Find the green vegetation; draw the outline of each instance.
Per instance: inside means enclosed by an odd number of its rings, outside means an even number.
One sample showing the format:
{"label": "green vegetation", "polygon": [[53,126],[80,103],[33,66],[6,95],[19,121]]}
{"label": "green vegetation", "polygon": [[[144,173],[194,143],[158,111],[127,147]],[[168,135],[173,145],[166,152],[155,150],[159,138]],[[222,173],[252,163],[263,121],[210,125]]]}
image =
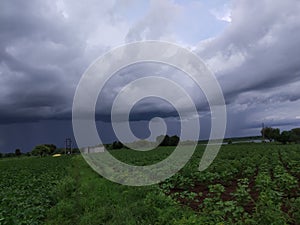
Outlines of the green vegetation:
{"label": "green vegetation", "polygon": [[69,165],[70,159],[66,157],[54,158],[50,157],[44,158],[34,158],[36,157],[26,158],[22,158],[4,159],[0,160],[0,225],[27,224],[31,224],[29,225],[39,224],[46,219],[48,209],[54,205],[52,198],[54,194],[53,189],[66,174],[66,169]]}
{"label": "green vegetation", "polygon": [[[67,152],[65,148],[58,148],[53,144],[42,144],[34,147],[30,152],[24,153],[19,149],[17,149],[13,152],[9,153],[0,153],[0,158],[9,158],[14,157],[34,156],[38,156],[42,157],[57,154],[66,154]],[[81,151],[77,148],[73,148],[72,150],[72,154],[79,154],[80,152]]]}
{"label": "green vegetation", "polygon": [[83,158],[78,156],[72,159],[72,166],[69,172],[69,177],[59,184],[56,190],[57,194],[56,202],[56,206],[50,209],[46,224],[59,224],[64,225],[83,224],[114,224],[118,225],[137,224],[166,224],[175,218],[179,219],[184,215],[192,215],[193,213],[187,209],[183,210],[171,197],[165,196],[158,186],[144,187],[129,187],[113,183],[101,177],[96,173],[84,162]]}
{"label": "green vegetation", "polygon": [[157,137],[156,140],[157,143],[160,143],[160,146],[177,146],[180,140],[180,138],[179,137],[175,135],[170,137],[171,136],[165,135],[161,135]]}
{"label": "green vegetation", "polygon": [[[178,173],[160,184],[146,187],[129,187],[113,183],[103,178],[91,169],[80,155],[54,158],[48,157],[5,159],[0,160],[1,197],[0,216],[0,224],[82,224],[178,224],[288,224],[299,224],[300,218],[299,208],[300,204],[300,145],[293,144],[289,145],[248,143],[224,145],[216,159],[208,169],[202,172],[197,170],[205,146],[199,145],[194,155],[188,164]],[[147,152],[138,152],[127,149],[110,152],[117,158],[125,162],[135,165],[147,165],[160,161],[172,153],[174,147],[161,147]]]}
{"label": "green vegetation", "polygon": [[42,145],[39,145],[34,148],[31,152],[31,155],[38,156],[42,156],[49,155],[53,154],[56,149],[56,146],[52,144],[46,144]]}
{"label": "green vegetation", "polygon": [[[156,142],[150,142],[146,140],[139,140],[129,144],[131,145],[129,146],[133,146],[137,148],[141,148],[145,147],[154,148],[159,142],[159,146],[177,146],[180,140],[180,138],[179,137],[175,135],[170,137],[171,136],[165,135],[161,135],[156,138]],[[105,144],[106,149],[111,150],[121,149],[125,148],[129,149],[121,142],[119,141],[115,141],[111,144]]]}
{"label": "green vegetation", "polygon": [[289,131],[282,131],[280,134],[280,129],[276,128],[268,127],[266,127],[261,130],[261,132],[262,136],[266,138],[271,142],[274,140],[283,144],[292,143],[300,143],[300,128],[296,128]]}
{"label": "green vegetation", "polygon": [[[201,155],[201,151],[197,151],[190,163],[177,174],[161,184],[161,186],[167,195],[171,196],[183,205],[188,206],[198,213],[198,224],[216,224],[220,223],[229,224],[298,224],[299,220],[299,213],[298,213],[300,193],[299,185],[300,171],[300,146],[296,145],[256,144],[235,144],[224,146],[214,162],[205,172],[196,172]],[[194,196],[193,199],[188,196]]]}

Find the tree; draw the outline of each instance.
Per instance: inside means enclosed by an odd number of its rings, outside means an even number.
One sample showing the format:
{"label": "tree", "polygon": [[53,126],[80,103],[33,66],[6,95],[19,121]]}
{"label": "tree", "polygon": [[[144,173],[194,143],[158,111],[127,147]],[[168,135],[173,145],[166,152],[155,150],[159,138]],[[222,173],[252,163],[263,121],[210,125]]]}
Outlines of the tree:
{"label": "tree", "polygon": [[39,145],[35,147],[31,152],[32,155],[37,156],[42,156],[40,157],[51,154],[51,150],[49,146],[45,145]]}
{"label": "tree", "polygon": [[283,131],[280,136],[279,139],[280,142],[284,144],[288,144],[286,143],[291,142],[292,132],[290,131]]}
{"label": "tree", "polygon": [[65,149],[63,148],[56,148],[53,153],[54,154],[64,154],[65,153]]}
{"label": "tree", "polygon": [[274,140],[278,140],[278,139],[280,135],[280,131],[277,127],[276,129],[270,127],[266,127],[262,129],[261,132],[262,136],[266,138],[271,142]]}
{"label": "tree", "polygon": [[22,154],[20,149],[16,149],[15,151],[15,155],[18,156],[20,156]]}
{"label": "tree", "polygon": [[53,144],[45,144],[44,146],[49,148],[50,154],[53,154],[55,151],[57,147]]}
{"label": "tree", "polygon": [[3,156],[6,157],[15,157],[15,154],[13,153],[7,153]]}
{"label": "tree", "polygon": [[292,138],[294,142],[299,143],[300,143],[300,128],[296,128],[291,130],[292,134]]}
{"label": "tree", "polygon": [[177,146],[180,140],[180,138],[176,135],[173,136],[169,138],[169,144],[168,142],[169,146]]}
{"label": "tree", "polygon": [[161,135],[157,137],[156,140],[157,143],[160,143],[159,146],[169,146],[170,137],[167,135],[163,136],[165,135]]}
{"label": "tree", "polygon": [[284,144],[295,142],[296,143],[300,143],[300,128],[297,128],[293,129],[289,131],[283,131],[280,135],[278,139],[278,141]]}
{"label": "tree", "polygon": [[289,142],[292,142],[297,143],[298,140],[298,136],[296,135],[297,134],[292,131],[290,131],[290,137]]}
{"label": "tree", "polygon": [[160,143],[159,146],[177,146],[180,140],[180,138],[176,135],[170,137],[170,136],[167,135],[163,136],[165,135],[161,135],[157,137],[156,140],[157,143]]}
{"label": "tree", "polygon": [[278,140],[280,136],[280,129],[278,128],[274,129],[273,128],[272,136],[270,136],[274,139],[272,140],[278,141]]}
{"label": "tree", "polygon": [[290,130],[298,136],[300,136],[300,128],[293,128],[295,129]]}
{"label": "tree", "polygon": [[112,145],[112,149],[119,149],[123,148],[123,144],[119,141],[114,141]]}
{"label": "tree", "polygon": [[156,142],[160,144],[158,145],[161,145],[165,137],[164,135],[161,135],[156,137]]}

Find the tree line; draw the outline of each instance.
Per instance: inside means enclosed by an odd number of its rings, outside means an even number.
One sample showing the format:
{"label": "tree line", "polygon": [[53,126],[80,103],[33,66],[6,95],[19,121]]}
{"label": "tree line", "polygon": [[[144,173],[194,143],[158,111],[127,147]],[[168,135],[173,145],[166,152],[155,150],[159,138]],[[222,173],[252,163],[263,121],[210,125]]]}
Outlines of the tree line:
{"label": "tree line", "polygon": [[[176,135],[172,136],[166,135],[161,135],[157,137],[156,138],[156,143],[159,143],[159,146],[177,146],[180,140],[180,138]],[[115,141],[111,144],[107,144],[104,146],[108,149],[113,150],[117,149],[128,148],[122,142],[118,141]],[[131,144],[133,144],[137,147],[140,147],[151,146],[155,144],[146,140],[140,140],[138,141]]]}
{"label": "tree line", "polygon": [[[266,127],[261,129],[261,134],[263,138],[267,139],[271,142],[275,141],[283,144],[294,143],[300,143],[300,128],[295,128],[291,130],[287,131],[283,131],[281,132],[279,128]],[[53,144],[44,144],[40,145],[36,145],[32,151],[26,153],[22,153],[20,149],[16,149],[14,153],[0,153],[0,158],[6,157],[27,156],[44,156],[56,154],[65,154],[65,148],[58,148]],[[177,146],[180,140],[180,139],[177,135],[171,136],[165,135],[161,135],[156,138],[156,143],[159,143],[159,146]],[[124,144],[119,141],[115,141],[111,144],[105,144],[106,149],[112,150],[117,149],[128,148]],[[154,144],[145,140],[141,140],[135,143],[138,146],[144,147],[142,146],[150,146]],[[72,149],[72,153],[80,153],[80,150],[77,148]]]}
{"label": "tree line", "polygon": [[279,142],[283,144],[294,143],[300,143],[300,128],[296,128],[288,131],[282,131],[281,133],[279,128],[265,127],[266,128],[262,128],[261,133],[263,137],[264,138],[268,139],[270,142],[274,141]]}
{"label": "tree line", "polygon": [[[38,145],[34,147],[31,151],[24,153],[19,149],[19,148],[14,151],[16,152],[6,153],[0,153],[0,158],[14,157],[27,156],[41,156],[41,157],[50,155],[59,154],[65,154],[66,151],[65,148],[57,148],[56,145],[52,144],[41,144],[43,145]],[[80,151],[78,148],[74,148],[73,150],[72,148],[72,153],[80,153]]]}

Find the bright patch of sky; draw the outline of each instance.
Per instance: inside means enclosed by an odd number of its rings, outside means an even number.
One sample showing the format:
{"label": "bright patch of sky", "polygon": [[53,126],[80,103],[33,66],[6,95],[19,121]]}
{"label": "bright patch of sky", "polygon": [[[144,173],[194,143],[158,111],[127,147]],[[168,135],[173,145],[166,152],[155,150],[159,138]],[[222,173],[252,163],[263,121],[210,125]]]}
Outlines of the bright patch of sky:
{"label": "bright patch of sky", "polygon": [[182,5],[183,9],[182,16],[178,22],[175,32],[179,39],[182,39],[183,42],[188,43],[193,45],[198,43],[203,40],[215,37],[221,33],[231,22],[230,7],[230,0],[216,0],[208,1],[210,0],[200,1],[193,1],[175,0],[178,4]]}
{"label": "bright patch of sky", "polygon": [[113,10],[115,14],[119,14],[123,19],[126,19],[126,22],[132,25],[133,24],[137,21],[144,17],[150,6],[150,2],[148,1],[128,0],[119,0],[118,5],[117,3]]}
{"label": "bright patch of sky", "polygon": [[[231,0],[207,0],[203,1],[191,0],[170,0],[163,3],[159,0],[141,1],[133,0],[127,0],[123,1],[119,1],[117,5],[114,9],[114,14],[119,16],[119,19],[124,19],[131,26],[135,24],[139,21],[152,10],[159,10],[160,6],[157,5],[164,5],[168,4],[175,7],[174,8],[170,7],[170,10],[178,9],[178,12],[167,12],[171,14],[176,14],[176,18],[171,20],[173,21],[172,28],[168,34],[170,36],[162,38],[162,39],[174,41],[191,46],[196,44],[203,40],[215,37],[221,33],[231,22],[231,12],[230,8],[231,4]],[[166,22],[162,20],[161,24],[157,24],[158,27]]]}

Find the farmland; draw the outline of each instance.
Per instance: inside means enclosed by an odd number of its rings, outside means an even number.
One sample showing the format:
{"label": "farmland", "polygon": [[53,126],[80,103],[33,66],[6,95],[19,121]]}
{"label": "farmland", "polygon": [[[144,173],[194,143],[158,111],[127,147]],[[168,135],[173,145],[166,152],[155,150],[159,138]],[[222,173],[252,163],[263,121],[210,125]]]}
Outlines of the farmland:
{"label": "farmland", "polygon": [[66,157],[58,158],[46,157],[48,158],[35,158],[22,158],[6,159],[0,160],[0,224],[40,224],[45,219],[47,210],[54,204],[52,196],[54,195],[54,188],[65,175],[66,173],[66,169],[70,160]]}
{"label": "farmland", "polygon": [[[160,184],[144,187],[130,187],[113,183],[103,178],[91,169],[79,155],[66,157],[53,158],[49,157],[35,158],[6,159],[0,161],[0,203],[0,224],[167,224],[300,224],[300,182],[300,145],[262,144],[248,143],[240,144],[224,145],[212,165],[206,170],[202,172],[197,171],[198,165],[204,150],[205,146],[199,145],[194,155],[187,165],[178,173]],[[148,165],[165,158],[174,151],[172,147],[161,147],[148,152],[138,152],[123,149],[110,151],[115,157],[125,162],[135,165]]]}

